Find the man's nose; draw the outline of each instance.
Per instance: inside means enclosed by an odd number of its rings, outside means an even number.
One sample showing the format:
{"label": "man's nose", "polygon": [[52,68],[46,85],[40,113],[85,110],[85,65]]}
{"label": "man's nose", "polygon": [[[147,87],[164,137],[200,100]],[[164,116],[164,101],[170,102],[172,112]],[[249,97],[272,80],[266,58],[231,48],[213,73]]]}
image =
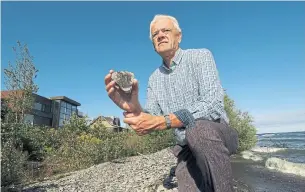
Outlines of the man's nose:
{"label": "man's nose", "polygon": [[165,33],[164,33],[161,31],[159,32],[157,37],[158,41],[163,40],[165,37]]}

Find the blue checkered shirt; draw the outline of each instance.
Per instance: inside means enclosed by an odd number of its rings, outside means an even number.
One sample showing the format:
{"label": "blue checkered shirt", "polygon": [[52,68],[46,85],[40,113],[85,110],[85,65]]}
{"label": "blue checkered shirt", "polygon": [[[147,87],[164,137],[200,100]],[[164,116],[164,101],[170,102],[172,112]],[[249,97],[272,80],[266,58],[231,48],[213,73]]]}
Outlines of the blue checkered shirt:
{"label": "blue checkered shirt", "polygon": [[175,54],[170,69],[163,63],[159,68],[155,70],[149,78],[147,92],[147,101],[144,110],[149,113],[155,115],[163,115],[172,113],[176,115],[179,120],[183,123],[184,127],[174,129],[175,137],[178,144],[182,145],[186,145],[185,134],[185,129],[194,125],[195,119],[200,118],[213,121],[221,118],[228,122],[228,118],[224,109],[224,91],[221,84],[215,62],[212,53],[207,49],[192,49],[182,50],[180,47]]}

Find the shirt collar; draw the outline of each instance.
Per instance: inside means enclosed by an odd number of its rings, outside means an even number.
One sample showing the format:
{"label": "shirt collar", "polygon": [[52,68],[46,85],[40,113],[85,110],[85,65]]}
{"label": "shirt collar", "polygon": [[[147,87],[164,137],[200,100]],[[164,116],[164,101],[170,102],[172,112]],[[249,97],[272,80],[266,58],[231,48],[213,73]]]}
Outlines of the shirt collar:
{"label": "shirt collar", "polygon": [[[183,50],[180,48],[179,47],[175,53],[175,55],[173,59],[173,62],[170,67],[171,68],[172,66],[179,65],[181,60],[183,56]],[[170,70],[166,65],[163,60],[162,62],[162,67],[166,69],[166,70]]]}

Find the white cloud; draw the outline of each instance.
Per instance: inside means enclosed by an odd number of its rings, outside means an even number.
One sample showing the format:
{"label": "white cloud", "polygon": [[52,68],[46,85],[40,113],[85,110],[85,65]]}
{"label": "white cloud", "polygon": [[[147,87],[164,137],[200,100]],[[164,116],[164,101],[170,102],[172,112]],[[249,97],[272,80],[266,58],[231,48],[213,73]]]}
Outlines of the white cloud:
{"label": "white cloud", "polygon": [[258,133],[275,132],[288,132],[301,131],[305,131],[305,110],[300,110],[296,111],[285,111],[269,113],[264,113],[253,115],[254,119],[254,125],[257,127]]}

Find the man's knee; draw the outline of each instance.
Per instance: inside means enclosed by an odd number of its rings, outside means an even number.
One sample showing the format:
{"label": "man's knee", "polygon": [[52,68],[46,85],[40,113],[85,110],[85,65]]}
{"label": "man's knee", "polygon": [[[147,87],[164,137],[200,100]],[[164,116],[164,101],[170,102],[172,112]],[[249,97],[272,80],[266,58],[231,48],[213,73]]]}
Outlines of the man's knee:
{"label": "man's knee", "polygon": [[230,127],[228,127],[227,133],[224,133],[226,138],[225,140],[226,140],[225,144],[229,151],[230,155],[235,154],[236,154],[238,149],[239,143],[238,132],[234,129]]}
{"label": "man's knee", "polygon": [[201,140],[202,142],[207,141],[217,141],[222,142],[222,139],[220,135],[218,130],[215,128],[217,123],[205,120],[196,120],[195,125],[192,127],[188,127],[190,128],[186,129],[186,138],[189,142]]}
{"label": "man's knee", "polygon": [[201,119],[197,120],[194,126],[187,129],[186,132],[186,139],[190,147],[195,147],[199,142],[201,143],[201,147],[214,145],[212,143],[217,144],[215,143],[220,144],[220,143],[225,146],[228,150],[229,155],[236,153],[238,145],[238,135],[235,129],[233,129],[226,125],[227,124],[218,123],[206,120],[199,120]]}

